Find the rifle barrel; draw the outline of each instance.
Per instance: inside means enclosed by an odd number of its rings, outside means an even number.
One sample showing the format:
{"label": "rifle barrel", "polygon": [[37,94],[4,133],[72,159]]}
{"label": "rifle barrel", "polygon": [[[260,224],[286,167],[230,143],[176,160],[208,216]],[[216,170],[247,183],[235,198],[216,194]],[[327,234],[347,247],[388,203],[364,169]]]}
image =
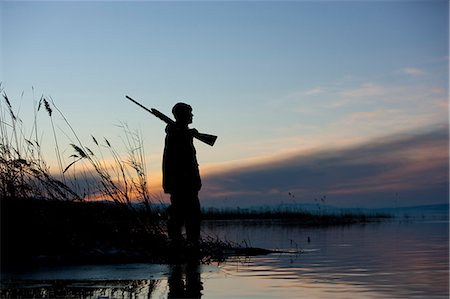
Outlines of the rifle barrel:
{"label": "rifle barrel", "polygon": [[145,110],[152,114],[155,114],[152,111],[141,104],[133,99],[127,95],[126,94],[126,98],[130,100],[131,101]]}
{"label": "rifle barrel", "polygon": [[176,123],[169,117],[162,113],[158,110],[154,108],[151,108],[151,112],[152,114],[168,124],[170,124],[172,125]]}

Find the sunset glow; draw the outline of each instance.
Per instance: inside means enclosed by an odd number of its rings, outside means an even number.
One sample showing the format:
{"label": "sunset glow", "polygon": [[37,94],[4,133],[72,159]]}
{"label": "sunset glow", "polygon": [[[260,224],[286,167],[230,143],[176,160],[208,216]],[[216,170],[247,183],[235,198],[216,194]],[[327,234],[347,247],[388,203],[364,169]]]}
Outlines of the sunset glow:
{"label": "sunset glow", "polygon": [[[185,101],[193,107],[194,118],[192,126],[203,132],[220,136],[213,148],[196,142],[203,183],[201,199],[205,205],[250,206],[294,202],[287,194],[294,194],[296,203],[310,203],[326,194],[329,204],[339,206],[376,207],[444,203],[448,202],[448,63],[448,1],[431,1],[366,1],[212,2],[64,2],[29,2],[3,1],[0,5],[2,47],[0,81],[28,130],[32,127],[33,107],[42,94],[53,99],[87,147],[92,145],[91,135],[107,139],[119,149],[123,144],[123,137],[116,125],[125,122],[130,128],[138,130],[142,136],[151,194],[166,200],[161,191],[161,164],[165,125],[158,119],[125,100],[128,94],[150,108],[156,108],[168,115],[176,102]],[[71,163],[73,137],[60,116],[53,116],[64,166]],[[52,170],[59,170],[48,117],[40,113],[38,117],[45,154]],[[126,158],[126,151],[118,151]]]}

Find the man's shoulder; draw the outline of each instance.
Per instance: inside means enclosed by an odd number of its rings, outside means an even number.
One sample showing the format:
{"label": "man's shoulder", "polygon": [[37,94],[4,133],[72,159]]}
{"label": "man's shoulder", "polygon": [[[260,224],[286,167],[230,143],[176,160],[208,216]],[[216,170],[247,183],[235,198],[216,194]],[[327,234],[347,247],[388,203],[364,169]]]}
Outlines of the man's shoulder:
{"label": "man's shoulder", "polygon": [[167,134],[174,135],[182,136],[185,135],[191,135],[190,129],[185,127],[179,126],[175,124],[168,124],[165,130]]}

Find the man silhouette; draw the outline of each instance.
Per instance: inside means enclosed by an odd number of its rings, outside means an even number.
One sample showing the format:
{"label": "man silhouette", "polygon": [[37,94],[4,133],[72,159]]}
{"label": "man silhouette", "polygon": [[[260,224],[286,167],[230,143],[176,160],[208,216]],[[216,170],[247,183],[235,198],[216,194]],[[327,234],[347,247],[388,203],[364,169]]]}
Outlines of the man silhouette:
{"label": "man silhouette", "polygon": [[172,112],[175,118],[175,124],[169,124],[166,128],[166,132],[165,145],[163,157],[163,186],[164,192],[170,194],[171,205],[168,209],[168,234],[172,242],[178,244],[183,240],[182,233],[182,227],[185,225],[187,241],[194,246],[198,245],[200,237],[200,220],[201,214],[198,193],[201,188],[201,182],[196,155],[196,151],[193,144],[193,134],[197,131],[188,127],[192,122],[193,115],[191,106],[184,103],[178,103],[173,107]]}

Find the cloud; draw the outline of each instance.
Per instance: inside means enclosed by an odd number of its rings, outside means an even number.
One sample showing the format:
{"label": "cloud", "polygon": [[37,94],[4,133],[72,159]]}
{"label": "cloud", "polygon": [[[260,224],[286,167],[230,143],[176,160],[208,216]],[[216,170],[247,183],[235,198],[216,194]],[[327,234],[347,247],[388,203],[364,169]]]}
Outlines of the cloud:
{"label": "cloud", "polygon": [[[56,178],[64,182],[68,187],[82,198],[86,200],[111,200],[115,199],[126,200],[125,194],[132,200],[141,200],[140,187],[137,176],[129,166],[123,164],[123,173],[118,164],[114,163],[109,163],[105,159],[99,166],[99,170],[101,174],[90,165],[89,162],[81,160],[66,172],[63,179],[59,174],[53,174]],[[157,194],[151,194],[149,195],[158,198]]]}
{"label": "cloud", "polygon": [[341,97],[345,99],[357,99],[371,97],[375,97],[381,96],[386,94],[386,88],[380,85],[371,83],[366,83],[361,86],[357,88],[344,91],[341,93]]}
{"label": "cloud", "polygon": [[239,167],[205,177],[202,198],[209,199],[211,203],[227,200],[229,204],[244,206],[249,205],[275,203],[288,200],[288,193],[295,194],[297,202],[311,203],[314,198],[325,195],[333,201],[329,204],[351,206],[388,206],[392,204],[396,194],[402,194],[403,205],[442,202],[448,201],[448,129],[446,125],[426,132],[412,132],[390,136],[350,147],[331,149],[307,153],[297,153],[283,159],[275,160]]}
{"label": "cloud", "polygon": [[323,93],[325,91],[322,88],[318,87],[311,89],[304,92],[305,95],[314,95]]}
{"label": "cloud", "polygon": [[397,110],[393,110],[393,109],[389,110],[387,109],[381,108],[376,110],[368,111],[359,111],[350,113],[346,118],[354,121],[358,121],[377,120],[382,119],[386,115],[394,113],[392,112],[397,112]]}
{"label": "cloud", "polygon": [[400,73],[416,77],[421,76],[423,76],[427,74],[425,71],[414,67],[406,67],[401,70]]}

